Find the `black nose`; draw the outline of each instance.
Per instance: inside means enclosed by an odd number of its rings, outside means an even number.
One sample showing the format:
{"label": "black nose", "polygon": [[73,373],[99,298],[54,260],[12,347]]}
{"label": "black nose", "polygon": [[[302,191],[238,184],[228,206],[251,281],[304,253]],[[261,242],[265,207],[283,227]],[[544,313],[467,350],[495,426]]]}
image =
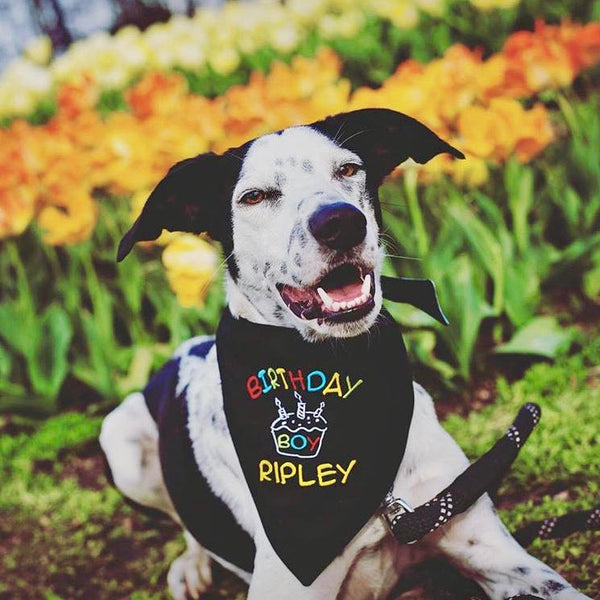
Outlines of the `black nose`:
{"label": "black nose", "polygon": [[366,219],[363,213],[353,205],[343,202],[336,202],[320,206],[309,218],[309,229],[317,241],[332,249],[339,250],[348,250],[356,246],[363,241],[366,235]]}

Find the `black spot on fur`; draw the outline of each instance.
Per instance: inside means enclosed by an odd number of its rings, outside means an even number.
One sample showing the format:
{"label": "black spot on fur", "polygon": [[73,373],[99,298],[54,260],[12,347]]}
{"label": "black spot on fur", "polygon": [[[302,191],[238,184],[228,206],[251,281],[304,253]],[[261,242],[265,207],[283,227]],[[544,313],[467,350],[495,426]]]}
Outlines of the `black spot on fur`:
{"label": "black spot on fur", "polygon": [[294,257],[294,262],[297,266],[301,266],[302,262],[302,258],[300,253],[296,253]]}
{"label": "black spot on fur", "polygon": [[512,570],[515,572],[524,575],[526,575],[531,572],[529,571],[532,570],[528,567],[524,567],[518,566],[520,567],[516,567]]}
{"label": "black spot on fur", "polygon": [[537,587],[533,586],[531,586],[530,590],[532,594],[537,594],[539,593],[539,589]]}
{"label": "black spot on fur", "polygon": [[467,542],[469,546],[474,546],[478,544],[480,542],[477,540],[473,539],[469,539]]}
{"label": "black spot on fur", "polygon": [[567,586],[560,582],[555,580],[547,580],[542,583],[542,593],[553,593],[558,592],[566,588]]}
{"label": "black spot on fur", "polygon": [[298,277],[296,275],[292,275],[292,279],[294,283],[300,286],[302,284],[302,280]]}
{"label": "black spot on fur", "polygon": [[299,237],[299,241],[301,248],[305,248],[308,242],[308,239],[306,233],[303,231],[301,231],[298,237]]}
{"label": "black spot on fur", "polygon": [[286,176],[281,172],[276,172],[274,176],[274,179],[276,187],[280,189],[285,185],[286,181]]}
{"label": "black spot on fur", "polygon": [[288,156],[287,163],[292,167],[296,165],[296,158],[292,156],[290,156],[289,158]]}
{"label": "black spot on fur", "polygon": [[309,173],[313,172],[314,168],[312,163],[311,161],[307,159],[303,161],[302,166],[303,171]]}
{"label": "black spot on fur", "polygon": [[256,273],[258,273],[260,268],[258,263],[253,263],[252,268],[252,270]]}
{"label": "black spot on fur", "polygon": [[300,234],[302,230],[302,225],[298,222],[296,222],[291,232],[288,242],[288,244],[287,251],[289,255],[291,252],[292,245],[296,239]]}
{"label": "black spot on fur", "polygon": [[282,263],[280,267],[280,272],[285,275],[286,273],[287,275],[288,268],[287,270],[287,265],[284,263]]}
{"label": "black spot on fur", "polygon": [[281,158],[277,158],[275,161],[275,165],[278,166],[283,166],[283,160]]}

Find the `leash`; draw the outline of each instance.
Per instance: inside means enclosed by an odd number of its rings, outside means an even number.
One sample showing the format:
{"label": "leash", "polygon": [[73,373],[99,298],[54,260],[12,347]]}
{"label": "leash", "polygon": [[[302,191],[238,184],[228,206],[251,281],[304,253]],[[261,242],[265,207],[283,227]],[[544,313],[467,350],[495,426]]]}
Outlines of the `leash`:
{"label": "leash", "polygon": [[503,437],[485,454],[472,464],[447,487],[428,502],[416,508],[412,508],[408,503],[399,498],[394,498],[390,492],[385,498],[382,514],[394,536],[401,544],[413,544],[446,523],[453,517],[465,511],[482,495],[499,483],[514,461],[523,445],[540,419],[541,411],[538,405],[528,402],[520,410],[516,418]]}
{"label": "leash", "polygon": [[[542,409],[535,403],[526,403],[520,410],[513,423],[491,449],[471,465],[446,488],[428,502],[415,508],[403,499],[394,497],[391,491],[387,494],[382,507],[381,513],[394,537],[402,544],[414,544],[469,508],[483,494],[497,488],[540,419]],[[515,539],[523,546],[531,544],[536,538],[547,539],[561,538],[576,532],[600,530],[600,505],[592,509],[575,512],[530,523],[517,530],[514,534]],[[512,596],[509,600],[543,600],[533,595]]]}

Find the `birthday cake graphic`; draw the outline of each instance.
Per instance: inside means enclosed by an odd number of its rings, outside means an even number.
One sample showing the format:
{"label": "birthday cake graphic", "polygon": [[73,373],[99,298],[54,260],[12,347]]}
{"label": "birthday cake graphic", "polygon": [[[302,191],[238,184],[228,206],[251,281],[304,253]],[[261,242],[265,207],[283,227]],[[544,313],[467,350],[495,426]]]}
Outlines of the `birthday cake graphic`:
{"label": "birthday cake graphic", "polygon": [[271,431],[277,453],[283,456],[302,458],[315,458],[319,453],[328,425],[322,414],[325,404],[321,402],[319,408],[313,411],[306,410],[306,404],[298,392],[293,392],[297,403],[295,412],[287,412],[278,398],[274,398],[278,409],[278,417],[271,423]]}

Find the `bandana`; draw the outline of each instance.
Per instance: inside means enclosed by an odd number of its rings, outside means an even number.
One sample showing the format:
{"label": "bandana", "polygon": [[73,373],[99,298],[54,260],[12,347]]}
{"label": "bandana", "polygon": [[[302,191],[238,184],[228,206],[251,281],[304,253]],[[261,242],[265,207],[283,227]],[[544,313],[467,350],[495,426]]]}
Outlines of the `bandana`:
{"label": "bandana", "polygon": [[[268,539],[281,559],[302,584],[309,586],[375,513],[393,483],[403,457],[413,411],[412,377],[400,329],[384,309],[369,332],[352,338],[307,343],[295,329],[258,324],[235,318],[226,309],[218,329],[216,339],[226,418],[237,454]],[[433,284],[422,280],[392,280],[386,277],[383,288],[389,299],[412,303],[443,322],[445,318],[438,305]]]}

